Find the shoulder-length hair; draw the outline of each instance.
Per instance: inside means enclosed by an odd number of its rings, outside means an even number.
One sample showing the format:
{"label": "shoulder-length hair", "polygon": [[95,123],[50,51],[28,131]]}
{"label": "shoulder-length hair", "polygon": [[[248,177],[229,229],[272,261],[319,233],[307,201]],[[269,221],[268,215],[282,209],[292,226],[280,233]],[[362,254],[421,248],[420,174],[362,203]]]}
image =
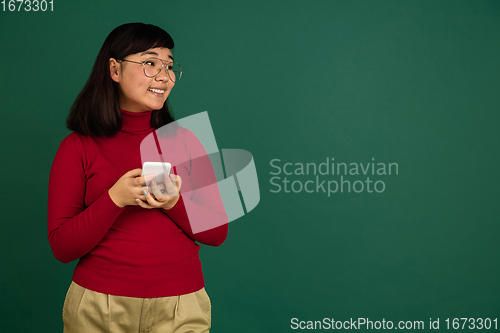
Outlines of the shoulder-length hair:
{"label": "shoulder-length hair", "polygon": [[[109,63],[109,58],[122,59],[129,55],[145,51],[151,48],[158,47],[173,49],[174,43],[170,35],[162,29],[154,25],[141,23],[128,23],[115,28],[108,36],[101,47],[88,80],[71,107],[66,123],[68,129],[83,135],[88,135],[112,137],[121,129],[123,122],[119,102],[118,84],[111,79]],[[152,111],[151,118],[151,125],[156,129],[175,120],[169,109],[168,102],[165,102],[161,109]]]}

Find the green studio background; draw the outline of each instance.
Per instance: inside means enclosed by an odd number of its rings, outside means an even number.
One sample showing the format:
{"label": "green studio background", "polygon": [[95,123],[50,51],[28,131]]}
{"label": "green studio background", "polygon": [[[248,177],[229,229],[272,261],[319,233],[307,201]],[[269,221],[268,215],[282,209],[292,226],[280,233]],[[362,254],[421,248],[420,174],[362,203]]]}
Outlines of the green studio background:
{"label": "green studio background", "polygon": [[[500,1],[410,0],[308,1],[54,1],[54,12],[0,11],[1,159],[3,177],[1,230],[0,319],[2,332],[62,332],[62,305],[75,263],[62,264],[53,257],[46,236],[47,183],[51,164],[60,141],[69,133],[64,124],[69,108],[86,81],[98,51],[108,33],[119,24],[138,21],[160,25],[172,35],[176,44],[174,56],[184,69],[183,80],[174,88],[170,100],[177,118],[208,110],[219,148],[248,149],[255,158],[261,193],[261,203],[250,213],[230,224],[228,240],[219,248],[201,247],[201,255],[208,292],[213,302],[213,332],[293,332],[291,319],[308,320],[367,318],[373,321],[424,321],[427,331],[430,319],[440,318],[440,330],[446,330],[445,318],[498,318],[500,313],[499,260],[499,177]],[[323,163],[327,159],[349,163],[398,163],[398,174],[374,177],[385,182],[384,192],[336,192],[329,197],[324,192],[273,193],[271,160],[282,167],[286,163]],[[305,181],[315,176],[291,175],[288,179]],[[322,180],[338,179],[330,175]]]}

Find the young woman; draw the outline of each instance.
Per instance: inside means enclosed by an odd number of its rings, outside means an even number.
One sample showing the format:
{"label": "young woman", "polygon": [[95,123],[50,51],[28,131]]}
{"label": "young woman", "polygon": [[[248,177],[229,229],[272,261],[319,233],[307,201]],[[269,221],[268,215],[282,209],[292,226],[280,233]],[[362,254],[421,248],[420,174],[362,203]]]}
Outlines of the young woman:
{"label": "young woman", "polygon": [[[156,26],[139,23],[132,23],[117,27],[107,37],[99,53],[87,83],[74,102],[67,120],[67,127],[73,131],[62,142],[54,159],[49,181],[48,220],[48,238],[55,257],[64,264],[79,259],[63,307],[64,333],[123,332],[208,332],[211,326],[211,304],[205,289],[198,251],[200,247],[196,242],[214,246],[222,245],[227,235],[227,218],[218,190],[203,191],[198,189],[217,182],[207,157],[194,162],[193,157],[203,156],[203,147],[194,134],[182,127],[175,128],[174,141],[167,141],[167,145],[162,145],[165,162],[178,160],[176,175],[165,176],[162,187],[152,180],[156,175],[141,176],[141,142],[157,129],[174,121],[167,104],[167,98],[182,74],[181,68],[174,62],[172,51],[174,44],[168,33]],[[206,227],[200,232],[193,231],[193,222],[195,218],[217,221],[212,228]],[[151,187],[143,186],[151,180]]]}

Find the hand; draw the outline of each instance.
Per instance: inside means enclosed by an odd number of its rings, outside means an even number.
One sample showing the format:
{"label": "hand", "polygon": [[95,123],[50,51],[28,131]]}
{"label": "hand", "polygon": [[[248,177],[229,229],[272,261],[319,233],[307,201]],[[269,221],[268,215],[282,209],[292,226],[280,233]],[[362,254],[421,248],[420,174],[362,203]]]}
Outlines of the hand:
{"label": "hand", "polygon": [[150,186],[152,194],[148,191],[146,197],[145,196],[147,203],[140,199],[136,199],[137,204],[142,207],[148,209],[157,208],[161,208],[167,210],[173,208],[179,199],[179,195],[182,181],[181,177],[177,175],[164,175],[164,184],[157,184],[153,179],[150,183]]}
{"label": "hand", "polygon": [[134,169],[126,173],[110,188],[108,192],[113,202],[119,207],[124,207],[128,205],[138,205],[136,199],[141,200],[146,200],[146,195],[144,195],[143,190],[147,187],[141,186],[148,181],[155,178],[157,174],[152,174],[141,176],[142,169]]}

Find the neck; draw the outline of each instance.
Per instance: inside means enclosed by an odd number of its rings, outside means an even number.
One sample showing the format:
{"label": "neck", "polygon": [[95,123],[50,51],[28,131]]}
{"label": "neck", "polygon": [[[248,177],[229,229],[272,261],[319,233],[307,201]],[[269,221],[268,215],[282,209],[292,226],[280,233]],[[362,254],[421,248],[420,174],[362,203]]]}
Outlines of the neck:
{"label": "neck", "polygon": [[152,111],[140,112],[133,112],[122,110],[122,115],[123,123],[121,131],[128,133],[135,133],[146,132],[153,128],[152,127],[150,122],[151,116]]}

